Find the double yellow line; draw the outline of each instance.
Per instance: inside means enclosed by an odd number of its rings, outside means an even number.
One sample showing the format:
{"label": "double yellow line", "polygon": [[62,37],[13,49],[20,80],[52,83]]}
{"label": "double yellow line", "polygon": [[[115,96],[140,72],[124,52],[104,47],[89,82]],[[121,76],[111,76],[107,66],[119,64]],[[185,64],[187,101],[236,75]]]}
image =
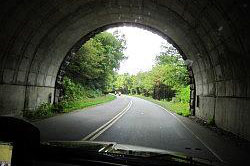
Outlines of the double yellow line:
{"label": "double yellow line", "polygon": [[131,108],[132,104],[132,99],[127,106],[119,113],[113,118],[109,121],[91,133],[82,139],[81,141],[92,141],[96,139],[98,137],[109,128],[118,120]]}

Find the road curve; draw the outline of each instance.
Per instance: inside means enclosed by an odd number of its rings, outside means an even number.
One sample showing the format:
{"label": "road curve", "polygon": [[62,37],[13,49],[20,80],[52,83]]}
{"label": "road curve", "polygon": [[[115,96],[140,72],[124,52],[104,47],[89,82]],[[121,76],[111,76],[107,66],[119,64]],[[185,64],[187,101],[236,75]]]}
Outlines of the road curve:
{"label": "road curve", "polygon": [[[122,95],[115,100],[111,102],[94,107],[54,117],[34,123],[40,130],[41,134],[41,140],[45,141],[50,140],[66,140],[64,141],[73,140],[82,140],[92,133],[95,135],[91,140],[97,141],[110,141],[125,144],[142,146],[173,151],[186,153],[195,157],[219,161],[214,154],[189,130],[175,117],[172,114],[153,103],[139,98]],[[122,114],[125,108],[128,107],[129,103],[132,103],[130,107]],[[117,118],[119,113],[123,115]]]}
{"label": "road curve", "polygon": [[178,120],[172,114],[153,103],[139,98],[134,97],[122,96],[125,98],[130,98],[133,102],[133,104],[126,114],[96,139],[94,141],[109,141],[116,142],[122,144],[136,145],[161,149],[173,151],[186,153],[195,157],[213,160],[218,160],[211,152],[211,151],[206,148],[203,143],[199,140]]}
{"label": "road curve", "polygon": [[122,111],[122,109],[126,107],[131,100],[128,98],[124,98],[118,97],[118,98],[108,103],[99,105],[95,107],[91,107],[84,109],[65,114],[60,115],[43,120],[33,123],[37,127],[39,128],[41,136],[42,141],[54,140],[59,141],[71,141],[80,140],[90,133],[104,124],[115,116]]}

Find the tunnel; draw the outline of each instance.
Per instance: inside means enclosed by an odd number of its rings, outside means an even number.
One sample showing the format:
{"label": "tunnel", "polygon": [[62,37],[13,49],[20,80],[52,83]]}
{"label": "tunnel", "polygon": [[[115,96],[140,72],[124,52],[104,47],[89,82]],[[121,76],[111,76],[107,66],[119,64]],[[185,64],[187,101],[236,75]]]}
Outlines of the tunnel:
{"label": "tunnel", "polygon": [[140,26],[160,35],[176,46],[186,60],[192,62],[190,67],[194,78],[192,83],[194,91],[190,94],[193,102],[193,111],[196,117],[209,121],[214,118],[216,126],[233,133],[244,139],[250,140],[250,78],[248,65],[250,61],[250,37],[249,2],[240,0],[203,0],[199,1],[195,0],[78,0],[38,0],[34,1],[22,0],[0,1],[0,48],[1,52],[0,59],[0,115],[21,117],[23,110],[32,110],[44,102],[52,103],[57,101],[57,85],[63,70],[63,64],[68,62],[73,49],[90,37],[107,27],[125,24]]}

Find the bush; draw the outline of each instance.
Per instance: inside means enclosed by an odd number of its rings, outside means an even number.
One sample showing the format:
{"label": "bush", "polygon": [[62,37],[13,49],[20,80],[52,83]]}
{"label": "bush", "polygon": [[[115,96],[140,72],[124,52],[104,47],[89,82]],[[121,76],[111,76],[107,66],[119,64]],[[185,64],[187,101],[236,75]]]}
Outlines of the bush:
{"label": "bush", "polygon": [[38,119],[46,117],[49,117],[53,115],[53,105],[52,105],[48,103],[42,103],[41,105],[34,110],[27,110],[23,112],[23,116],[28,119]]}
{"label": "bush", "polygon": [[87,98],[94,98],[98,97],[102,95],[102,91],[98,89],[92,89],[88,87],[85,87],[81,84],[73,81],[67,77],[64,77],[63,83],[64,89],[64,100],[69,101],[81,100]]}
{"label": "bush", "polygon": [[175,102],[169,102],[168,105],[169,103],[169,108],[170,110],[175,112],[180,115],[185,116],[185,117],[190,116],[189,103],[183,103],[179,102],[173,103]]}
{"label": "bush", "polygon": [[83,98],[87,96],[84,94],[85,90],[80,84],[76,83],[75,83],[70,79],[68,77],[64,77],[63,83],[64,91],[64,100],[78,100]]}
{"label": "bush", "polygon": [[179,92],[177,92],[175,99],[176,102],[187,103],[189,103],[190,99],[190,86],[189,85],[186,87],[184,87],[179,90]]}
{"label": "bush", "polygon": [[64,103],[54,104],[54,105],[47,103],[43,103],[34,110],[26,110],[23,112],[23,116],[24,118],[33,120],[34,119],[40,119],[50,117],[57,113],[63,113],[64,111]]}
{"label": "bush", "polygon": [[95,98],[86,98],[81,100],[77,100],[67,101],[65,100],[57,104],[52,105],[52,104],[47,103],[43,103],[36,109],[31,111],[31,110],[24,111],[23,113],[23,117],[28,120],[37,120],[46,118],[51,117],[57,114],[62,113],[66,113],[77,109],[81,109],[90,106],[92,106],[110,101],[115,99],[116,97],[112,95],[105,95],[107,96],[103,96]]}
{"label": "bush", "polygon": [[65,103],[61,102],[57,104],[54,104],[52,107],[52,112],[55,113],[63,113],[65,109],[64,108],[64,104]]}
{"label": "bush", "polygon": [[208,120],[208,125],[215,126],[215,118],[213,117],[209,117]]}
{"label": "bush", "polygon": [[174,112],[178,114],[186,117],[190,116],[190,114],[189,103],[173,102],[172,100],[171,102],[164,100],[156,100],[150,97],[146,97],[141,95],[133,95],[140,98],[145,99],[152,102],[162,106],[163,107],[168,110]]}

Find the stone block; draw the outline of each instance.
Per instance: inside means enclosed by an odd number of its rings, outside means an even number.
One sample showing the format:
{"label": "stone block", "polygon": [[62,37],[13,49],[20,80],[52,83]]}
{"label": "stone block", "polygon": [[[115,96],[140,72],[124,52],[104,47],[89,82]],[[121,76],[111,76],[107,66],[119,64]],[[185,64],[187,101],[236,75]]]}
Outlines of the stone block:
{"label": "stone block", "polygon": [[224,81],[220,81],[222,82],[216,82],[216,86],[217,96],[223,97],[221,96],[226,96],[226,85]]}
{"label": "stone block", "polygon": [[5,66],[5,69],[15,70],[17,66],[18,60],[18,56],[13,54],[14,55],[10,55],[6,56],[6,58],[3,65]]}
{"label": "stone block", "polygon": [[50,75],[46,76],[45,82],[45,86],[51,86],[51,82],[52,76],[48,76]]}
{"label": "stone block", "polygon": [[233,81],[234,87],[234,91],[235,91],[234,95],[237,97],[247,97],[247,85],[246,81],[242,80],[235,80]]}
{"label": "stone block", "polygon": [[214,115],[214,111],[215,99],[214,97],[209,97],[201,96],[199,97],[200,99],[200,106],[198,107],[196,107],[197,113],[196,111],[196,116],[207,121],[207,120],[211,120],[212,119]]}
{"label": "stone block", "polygon": [[202,80],[202,81],[203,84],[207,84],[208,82],[208,78],[207,80],[208,74],[207,76],[208,72],[209,71],[205,70],[201,72]]}
{"label": "stone block", "polygon": [[48,87],[41,87],[31,86],[27,88],[27,95],[28,93],[26,100],[27,106],[26,104],[26,109],[30,110],[34,109],[43,103],[48,103],[51,95],[51,99],[53,102],[54,94],[54,88]]}
{"label": "stone block", "polygon": [[221,65],[219,65],[215,66],[215,68],[216,80],[219,81],[223,79],[223,74],[222,70]]}
{"label": "stone block", "polygon": [[215,83],[209,83],[208,86],[208,95],[211,96],[211,95],[214,96],[216,91],[215,90]]}
{"label": "stone block", "polygon": [[18,73],[16,82],[22,84],[24,84],[26,80],[26,72],[20,71]]}
{"label": "stone block", "polygon": [[247,79],[247,97],[250,98],[250,79]]}
{"label": "stone block", "polygon": [[196,95],[202,95],[203,94],[203,90],[202,85],[196,85]]}
{"label": "stone block", "polygon": [[19,69],[19,70],[23,71],[27,71],[29,69],[29,65],[30,61],[27,57],[24,57],[21,62]]}
{"label": "stone block", "polygon": [[45,75],[43,74],[38,74],[37,76],[37,80],[36,84],[39,86],[44,86],[45,80]]}
{"label": "stone block", "polygon": [[204,84],[202,85],[203,89],[203,94],[204,96],[209,95],[209,88],[208,84]]}
{"label": "stone block", "polygon": [[0,110],[0,115],[19,115],[21,110],[23,110],[24,106],[24,102],[25,96],[24,98],[25,92],[25,86],[15,85],[7,85],[1,84],[3,85],[0,85],[0,106],[1,112]]}
{"label": "stone block", "polygon": [[210,51],[209,55],[211,59],[213,66],[215,66],[219,65],[219,54],[217,49],[214,49]]}
{"label": "stone block", "polygon": [[3,75],[3,82],[6,83],[13,83],[14,81],[14,75],[15,71],[13,70],[5,69]]}
{"label": "stone block", "polygon": [[37,75],[36,73],[29,73],[28,78],[28,85],[35,85],[36,81],[35,83]]}
{"label": "stone block", "polygon": [[226,90],[226,96],[234,96],[234,85],[232,80],[229,80],[225,82]]}
{"label": "stone block", "polygon": [[239,98],[217,98],[216,102],[215,121],[217,126],[223,129],[231,132],[241,137],[249,140],[250,138],[250,122],[250,116],[249,112],[250,104],[249,99]]}

